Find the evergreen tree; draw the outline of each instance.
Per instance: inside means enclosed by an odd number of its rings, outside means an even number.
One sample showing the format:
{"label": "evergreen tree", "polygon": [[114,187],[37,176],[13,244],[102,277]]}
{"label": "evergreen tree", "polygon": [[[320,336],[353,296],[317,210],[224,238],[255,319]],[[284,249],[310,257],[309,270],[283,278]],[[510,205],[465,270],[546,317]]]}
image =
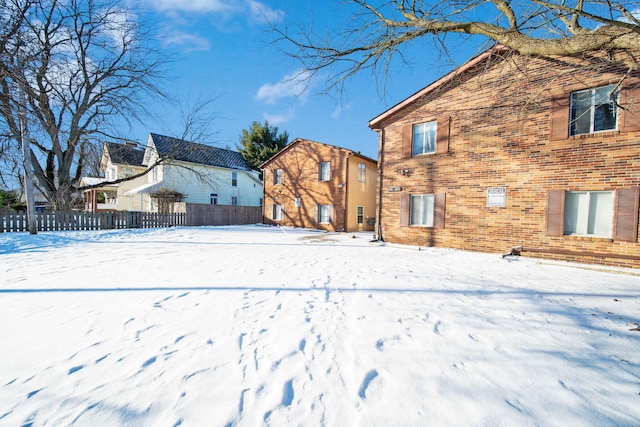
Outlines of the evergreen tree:
{"label": "evergreen tree", "polygon": [[258,170],[260,165],[287,145],[289,136],[286,131],[278,135],[278,127],[272,126],[265,120],[264,125],[254,121],[248,129],[243,129],[240,138],[240,142],[237,148],[244,158],[254,170]]}

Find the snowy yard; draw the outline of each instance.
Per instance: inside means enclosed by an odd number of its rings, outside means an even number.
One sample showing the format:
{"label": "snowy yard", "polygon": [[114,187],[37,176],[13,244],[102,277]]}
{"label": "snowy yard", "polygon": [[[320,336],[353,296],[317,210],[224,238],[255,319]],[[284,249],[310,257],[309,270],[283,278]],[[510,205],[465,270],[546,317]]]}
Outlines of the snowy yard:
{"label": "snowy yard", "polygon": [[300,230],[251,226],[43,233],[36,235],[0,233],[0,425],[14,426],[454,426],[640,426],[640,332],[632,330],[640,320],[640,271],[542,261],[526,258],[501,259],[501,255],[371,244],[371,234],[330,234]]}

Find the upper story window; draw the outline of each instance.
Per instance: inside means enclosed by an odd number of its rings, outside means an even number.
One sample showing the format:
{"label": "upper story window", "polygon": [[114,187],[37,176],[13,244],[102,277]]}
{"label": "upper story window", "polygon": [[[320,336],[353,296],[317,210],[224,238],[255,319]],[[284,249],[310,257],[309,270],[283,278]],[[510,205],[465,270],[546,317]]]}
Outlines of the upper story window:
{"label": "upper story window", "polygon": [[274,182],[273,180],[274,185],[277,185],[282,184],[283,173],[282,169],[275,169],[274,172]]}
{"label": "upper story window", "polygon": [[435,153],[436,149],[437,125],[436,121],[416,124],[412,125],[412,156],[423,154]]}
{"label": "upper story window", "polygon": [[616,85],[609,85],[580,91],[572,92],[570,98],[570,112],[569,135],[577,135],[617,129],[617,99],[618,93],[615,91]]}
{"label": "upper story window", "polygon": [[322,181],[329,181],[330,177],[330,162],[321,162],[319,166],[319,180]]}
{"label": "upper story window", "polygon": [[218,203],[218,194],[216,193],[210,193],[210,204],[215,205],[219,204]]}
{"label": "upper story window", "polygon": [[365,182],[366,178],[366,165],[363,163],[358,163],[358,181],[361,182]]}
{"label": "upper story window", "polygon": [[294,203],[295,201],[295,206],[296,208],[300,208],[301,206],[301,199],[298,197],[296,197]]}
{"label": "upper story window", "polygon": [[238,185],[238,176],[237,172],[232,172],[232,183],[231,183],[234,187]]}

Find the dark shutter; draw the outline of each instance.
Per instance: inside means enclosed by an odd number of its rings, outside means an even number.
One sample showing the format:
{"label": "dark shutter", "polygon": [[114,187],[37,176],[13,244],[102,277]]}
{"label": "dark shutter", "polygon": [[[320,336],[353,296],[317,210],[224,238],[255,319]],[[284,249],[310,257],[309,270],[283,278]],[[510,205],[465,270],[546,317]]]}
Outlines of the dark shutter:
{"label": "dark shutter", "polygon": [[402,158],[407,159],[412,157],[412,146],[413,128],[413,124],[407,124],[402,127],[402,148],[401,146],[402,153]]}
{"label": "dark shutter", "polygon": [[564,217],[565,195],[565,190],[550,190],[547,195],[546,218],[546,234],[552,236],[560,236],[564,235]]}
{"label": "dark shutter", "polygon": [[570,99],[568,95],[560,98],[551,98],[550,123],[550,140],[559,140],[568,138],[569,120]]}
{"label": "dark shutter", "polygon": [[436,193],[434,196],[434,208],[433,227],[439,229],[445,228],[445,193]]}
{"label": "dark shutter", "polygon": [[621,91],[621,96],[619,100],[623,109],[620,109],[621,113],[620,122],[620,130],[623,132],[640,131],[640,85],[636,85],[635,87],[628,87]]}
{"label": "dark shutter", "polygon": [[616,211],[614,221],[614,240],[633,242],[637,242],[638,232],[638,220],[639,198],[639,187],[621,189],[616,191]]}
{"label": "dark shutter", "polygon": [[409,219],[410,217],[410,202],[411,198],[410,194],[400,194],[400,226],[405,227],[410,225]]}
{"label": "dark shutter", "polygon": [[435,154],[440,154],[449,152],[450,128],[450,117],[446,117],[437,121],[437,130],[436,149]]}

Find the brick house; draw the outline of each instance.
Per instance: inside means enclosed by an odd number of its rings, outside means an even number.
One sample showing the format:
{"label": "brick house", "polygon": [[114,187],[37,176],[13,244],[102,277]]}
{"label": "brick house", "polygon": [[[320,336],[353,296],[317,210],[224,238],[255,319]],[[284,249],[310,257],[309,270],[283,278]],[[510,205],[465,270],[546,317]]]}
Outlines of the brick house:
{"label": "brick house", "polygon": [[[602,264],[640,267],[640,247],[638,243],[638,210],[640,175],[640,74],[602,60],[604,53],[548,59],[522,57],[503,47],[496,47],[485,52],[371,120],[368,126],[379,134],[378,218],[377,236],[389,242],[499,253],[512,252],[532,256]],[[610,52],[605,55],[635,55],[639,52]]]}
{"label": "brick house", "polygon": [[262,164],[264,184],[264,223],[336,231],[373,231],[374,227],[376,199],[376,161],[348,149],[313,141],[298,138]]}

